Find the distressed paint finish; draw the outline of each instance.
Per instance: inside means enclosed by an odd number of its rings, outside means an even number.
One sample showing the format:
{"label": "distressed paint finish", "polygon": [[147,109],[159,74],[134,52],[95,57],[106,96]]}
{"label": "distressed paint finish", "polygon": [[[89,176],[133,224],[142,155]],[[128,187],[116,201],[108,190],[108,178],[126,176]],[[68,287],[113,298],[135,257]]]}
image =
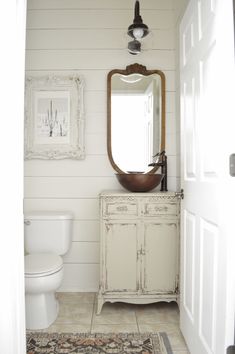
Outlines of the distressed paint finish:
{"label": "distressed paint finish", "polygon": [[97,299],[97,315],[101,312],[102,306],[106,301],[113,302],[119,301],[140,304],[144,304],[162,301],[178,301],[179,257],[179,222],[180,202],[174,192],[146,193],[132,193],[105,191],[100,194],[100,228],[101,232],[100,239],[100,281]]}

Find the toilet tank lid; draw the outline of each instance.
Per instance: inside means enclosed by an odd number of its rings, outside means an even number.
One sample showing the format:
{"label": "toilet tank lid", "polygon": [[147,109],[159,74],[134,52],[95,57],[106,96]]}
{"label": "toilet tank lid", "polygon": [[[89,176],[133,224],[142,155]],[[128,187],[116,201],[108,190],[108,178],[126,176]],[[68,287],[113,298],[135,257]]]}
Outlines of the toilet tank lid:
{"label": "toilet tank lid", "polygon": [[33,211],[24,214],[24,218],[30,220],[69,220],[73,219],[73,216],[71,212],[63,211]]}

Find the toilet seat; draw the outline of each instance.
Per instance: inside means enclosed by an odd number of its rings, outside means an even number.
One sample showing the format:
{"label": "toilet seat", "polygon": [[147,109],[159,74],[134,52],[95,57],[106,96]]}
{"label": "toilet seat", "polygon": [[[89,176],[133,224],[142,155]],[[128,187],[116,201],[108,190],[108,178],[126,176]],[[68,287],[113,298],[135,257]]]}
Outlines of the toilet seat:
{"label": "toilet seat", "polygon": [[63,265],[63,261],[62,258],[58,255],[51,253],[40,253],[36,254],[30,254],[25,256],[25,276],[28,277],[35,277],[46,276],[57,272],[62,269]]}

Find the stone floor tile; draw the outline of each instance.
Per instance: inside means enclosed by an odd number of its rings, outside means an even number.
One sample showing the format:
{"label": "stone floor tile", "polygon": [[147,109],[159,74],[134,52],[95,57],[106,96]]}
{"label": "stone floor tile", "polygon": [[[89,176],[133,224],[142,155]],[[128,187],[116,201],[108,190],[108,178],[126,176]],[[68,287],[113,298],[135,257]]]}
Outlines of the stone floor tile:
{"label": "stone floor tile", "polygon": [[170,341],[174,354],[189,354],[184,340],[179,328],[179,311],[176,303],[157,303],[146,305],[136,305],[119,302],[115,303],[106,303],[104,304],[100,315],[96,315],[96,293],[72,293],[57,293],[57,297],[60,305],[59,314],[57,320],[47,329],[38,331],[48,332],[95,333],[106,333],[111,332],[115,333],[126,332],[142,332],[166,332]]}
{"label": "stone floor tile", "polygon": [[138,331],[137,324],[93,324],[92,327],[91,332],[94,333],[138,333]]}
{"label": "stone floor tile", "polygon": [[172,331],[167,332],[168,337],[171,344],[171,346],[174,352],[175,351],[180,350],[187,351],[187,347],[184,339],[180,330],[176,331]]}
{"label": "stone floor tile", "polygon": [[179,327],[178,324],[172,323],[171,323],[151,324],[142,324],[137,322],[139,330],[141,333],[150,332],[165,332],[167,333],[172,332],[179,331]]}
{"label": "stone floor tile", "polygon": [[86,303],[94,303],[95,299],[95,293],[88,293],[70,292],[66,292],[68,293],[62,292],[61,293],[57,293],[57,297],[59,302],[72,302]]}
{"label": "stone floor tile", "polygon": [[60,305],[59,314],[54,324],[62,323],[65,324],[70,324],[74,323],[78,324],[83,324],[87,325],[91,324],[92,317],[94,305],[91,303],[76,303],[69,301],[71,302],[60,302]]}
{"label": "stone floor tile", "polygon": [[90,333],[91,329],[91,325],[79,324],[75,323],[71,324],[58,323],[56,324],[52,324],[47,330],[47,332],[60,333]]}
{"label": "stone floor tile", "polygon": [[131,324],[135,324],[136,326],[136,322],[135,307],[125,303],[115,303],[111,304],[109,303],[105,303],[100,314],[98,315],[94,314],[93,317],[93,324],[96,325],[100,324],[107,325]]}
{"label": "stone floor tile", "polygon": [[137,322],[142,324],[146,323],[150,324],[152,323],[156,324],[163,323],[174,323],[178,324],[179,322],[179,312],[178,305],[175,303],[164,303],[160,302],[162,303],[158,303],[146,305],[140,305],[136,310]]}

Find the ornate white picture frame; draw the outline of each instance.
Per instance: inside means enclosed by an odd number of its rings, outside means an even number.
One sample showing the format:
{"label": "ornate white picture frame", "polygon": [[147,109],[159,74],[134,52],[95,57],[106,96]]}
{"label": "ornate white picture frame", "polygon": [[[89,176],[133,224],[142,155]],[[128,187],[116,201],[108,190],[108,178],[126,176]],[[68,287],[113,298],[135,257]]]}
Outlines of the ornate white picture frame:
{"label": "ornate white picture frame", "polygon": [[29,76],[26,78],[25,97],[25,159],[82,159],[85,157],[84,136],[84,108],[83,95],[84,83],[80,76],[76,75],[66,76],[54,76]]}

